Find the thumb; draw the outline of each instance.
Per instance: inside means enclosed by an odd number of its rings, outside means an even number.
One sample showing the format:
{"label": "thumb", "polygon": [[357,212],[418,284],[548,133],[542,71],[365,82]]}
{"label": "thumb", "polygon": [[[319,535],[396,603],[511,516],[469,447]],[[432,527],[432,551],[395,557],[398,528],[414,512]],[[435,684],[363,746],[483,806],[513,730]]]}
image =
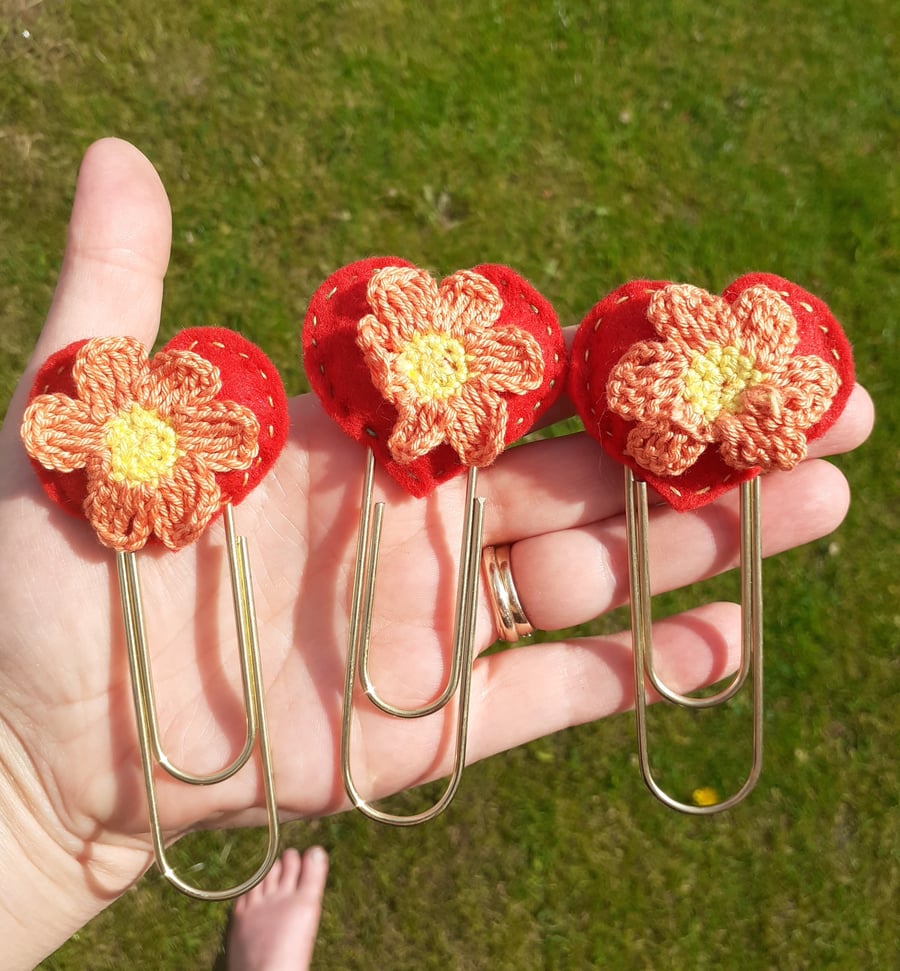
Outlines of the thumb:
{"label": "thumb", "polygon": [[163,281],[168,263],[171,241],[171,212],[165,191],[156,171],[144,155],[127,142],[109,138],[94,143],[86,152],[78,176],[64,259],[51,308],[31,360],[10,409],[11,415],[20,413],[37,369],[53,352],[77,340],[104,335],[131,335],[151,346],[158,331],[162,303]]}

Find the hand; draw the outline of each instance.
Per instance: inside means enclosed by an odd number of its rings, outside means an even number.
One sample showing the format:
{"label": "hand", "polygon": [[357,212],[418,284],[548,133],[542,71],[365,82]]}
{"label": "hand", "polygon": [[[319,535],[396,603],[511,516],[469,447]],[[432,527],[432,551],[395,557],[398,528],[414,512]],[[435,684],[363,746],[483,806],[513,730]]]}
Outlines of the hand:
{"label": "hand", "polygon": [[[19,440],[18,429],[34,372],[52,351],[83,337],[128,333],[152,345],[157,333],[171,232],[166,194],[149,162],[128,144],[108,139],[90,148],[79,177],[66,255],[55,299],[32,361],[10,407],[0,442],[0,531],[6,568],[0,603],[4,622],[0,651],[0,768],[13,783],[7,801],[31,817],[50,843],[78,862],[95,910],[138,877],[150,861],[146,814],[112,553],[99,545],[86,522],[64,514],[46,499]],[[285,815],[318,815],[346,808],[338,757],[347,619],[364,453],[325,416],[314,397],[291,401],[292,436],[270,476],[234,511],[238,531],[247,536],[254,576],[266,697],[280,805]],[[485,543],[513,543],[513,573],[527,613],[536,626],[553,629],[579,623],[627,599],[621,471],[584,434],[515,448],[479,477],[486,498]],[[212,771],[232,760],[244,738],[222,522],[215,523],[197,545],[178,552],[138,553],[164,742],[175,762],[196,772]],[[383,695],[399,704],[423,703],[439,690],[446,669],[465,481],[446,483],[429,499],[413,500],[381,474],[375,487],[387,502],[373,632],[373,674]],[[619,711],[632,702],[629,638],[625,635],[523,647],[475,662],[468,758],[479,759],[543,734]],[[763,484],[765,549],[769,554],[815,539],[838,526],[848,506],[848,489],[841,472],[814,457],[849,450],[864,440],[873,421],[870,399],[857,387],[842,418],[794,473],[768,475]],[[441,775],[452,753],[452,714],[401,724],[360,702],[354,726],[354,771],[360,789],[372,799]],[[653,590],[680,586],[733,566],[737,556],[736,497],[693,513],[653,512]],[[735,605],[708,605],[656,625],[660,674],[684,691],[718,679],[736,666],[740,618]],[[161,819],[173,835],[198,826],[259,822],[262,796],[259,774],[247,769],[220,786],[198,789],[160,779]],[[476,648],[483,652],[496,636],[482,590]]]}

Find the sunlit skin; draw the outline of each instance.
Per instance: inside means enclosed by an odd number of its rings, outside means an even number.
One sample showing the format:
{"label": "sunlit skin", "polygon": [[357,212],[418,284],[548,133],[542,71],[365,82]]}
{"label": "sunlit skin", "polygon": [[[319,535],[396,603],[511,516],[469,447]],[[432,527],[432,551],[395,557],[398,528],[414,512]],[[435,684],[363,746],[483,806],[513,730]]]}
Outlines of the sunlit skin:
{"label": "sunlit skin", "polygon": [[[79,338],[126,333],[152,345],[158,330],[171,230],[169,205],[155,170],[136,149],[109,139],[91,148],[82,167],[60,282],[43,333],[10,408],[0,441],[0,534],[7,569],[0,592],[4,631],[0,647],[0,873],[8,875],[0,903],[0,937],[9,969],[30,968],[134,882],[152,862],[111,553],[98,544],[88,524],[49,504],[17,437],[35,371],[51,353]],[[292,434],[272,473],[234,510],[239,530],[248,537],[254,573],[264,675],[279,801],[284,816],[316,816],[347,809],[337,759],[349,592],[364,455],[308,395],[291,401]],[[512,568],[524,608],[536,628],[556,629],[580,623],[623,601],[627,590],[621,476],[584,435],[515,448],[482,473],[479,484],[487,502],[485,543],[513,543]],[[230,590],[222,565],[223,524],[216,521],[198,543],[180,552],[149,550],[139,553],[164,742],[174,761],[198,772],[214,770],[234,755],[243,738]],[[412,500],[380,473],[375,488],[387,501],[373,636],[373,676],[386,696],[399,705],[422,702],[442,683],[452,616],[447,576],[454,576],[465,481],[448,481],[427,500]],[[520,647],[475,660],[469,756],[478,760],[541,735],[623,710],[632,702],[630,639],[626,634]],[[850,493],[840,471],[816,458],[854,448],[872,426],[871,400],[858,388],[841,418],[794,473],[768,475],[763,483],[764,549],[772,554],[833,531],[846,513]],[[394,792],[445,773],[451,753],[452,713],[435,715],[423,725],[400,724],[360,704],[355,729],[356,780],[370,798]],[[732,496],[692,514],[657,508],[650,525],[654,591],[678,587],[734,564],[737,556],[736,501]],[[735,605],[713,604],[659,623],[654,634],[661,677],[678,690],[691,690],[734,669],[739,639],[739,613]],[[248,769],[220,786],[196,789],[161,780],[159,810],[170,837],[196,827],[260,822],[262,793],[257,773]],[[479,654],[494,641],[490,612],[482,589],[475,636]]]}

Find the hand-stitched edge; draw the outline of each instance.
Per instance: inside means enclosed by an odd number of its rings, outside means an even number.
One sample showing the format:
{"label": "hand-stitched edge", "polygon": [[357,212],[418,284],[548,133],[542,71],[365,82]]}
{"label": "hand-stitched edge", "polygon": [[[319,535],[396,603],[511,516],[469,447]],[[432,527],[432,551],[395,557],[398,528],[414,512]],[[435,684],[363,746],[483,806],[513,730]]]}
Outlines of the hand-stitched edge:
{"label": "hand-stitched edge", "polygon": [[[86,516],[102,543],[116,550],[133,551],[155,538],[174,550],[194,541],[226,502],[237,502],[261,479],[283,446],[287,433],[287,403],[279,376],[263,353],[236,333],[220,328],[199,328],[183,331],[150,361],[142,345],[130,338],[101,338],[77,342],[52,356],[39,371],[22,426],[23,439],[48,495],[68,511]],[[233,391],[248,400],[245,405],[229,399]]]}
{"label": "hand-stitched edge", "polygon": [[[317,394],[325,410],[351,438],[371,448],[378,461],[405,490],[415,496],[427,496],[440,483],[460,473],[464,467],[454,449],[446,443],[405,464],[397,462],[387,446],[398,417],[398,411],[377,389],[356,341],[359,321],[372,312],[367,296],[368,282],[373,273],[384,267],[404,267],[416,270],[410,262],[395,257],[376,257],[349,264],[334,273],[317,290],[310,303],[302,329],[304,363],[312,390]],[[520,396],[501,391],[507,411],[504,445],[520,438],[557,398],[561,390],[567,361],[563,336],[550,303],[510,268],[486,263],[469,271],[484,277],[496,287],[504,304],[497,324],[502,328],[511,325],[527,331],[539,343],[544,361],[544,376],[539,388]]]}
{"label": "hand-stitched edge", "polygon": [[[632,453],[639,452],[644,432],[634,433],[641,423],[651,424],[666,408],[645,395],[643,405],[623,408],[628,417],[615,413],[607,400],[608,384],[618,363],[627,359],[639,386],[638,359],[642,356],[658,366],[656,380],[672,380],[684,372],[683,364],[672,368],[672,359],[663,362],[661,334],[647,317],[651,301],[664,301],[659,292],[675,286],[667,281],[636,280],[616,289],[596,304],[583,319],[573,346],[569,391],[588,432],[599,441],[611,456],[631,467],[676,509],[687,509],[702,505],[762,471],[759,463],[739,469],[725,462],[717,443],[707,442],[698,450],[698,436],[670,422],[671,444],[677,452],[681,448],[698,455],[679,475],[661,475],[643,466]],[[772,274],[749,274],[734,281],[720,298],[693,296],[705,304],[696,311],[703,322],[714,326],[716,308],[737,304],[744,293],[770,289],[789,311],[797,327],[797,344],[792,358],[816,357],[836,372],[840,383],[823,413],[820,403],[809,411],[814,421],[803,430],[802,448],[829,428],[844,407],[853,385],[853,364],[848,341],[826,305],[796,285]],[[751,451],[744,459],[757,457]],[[630,385],[626,397],[636,389]]]}

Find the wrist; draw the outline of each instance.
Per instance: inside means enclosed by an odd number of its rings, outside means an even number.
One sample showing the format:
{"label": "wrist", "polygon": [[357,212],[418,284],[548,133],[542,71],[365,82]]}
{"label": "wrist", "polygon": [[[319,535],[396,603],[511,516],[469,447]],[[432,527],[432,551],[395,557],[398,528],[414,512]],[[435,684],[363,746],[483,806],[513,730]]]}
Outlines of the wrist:
{"label": "wrist", "polygon": [[3,942],[5,970],[31,969],[131,886],[145,871],[151,859],[144,842],[116,845],[102,840],[102,832],[80,837],[62,823],[30,762],[5,724],[0,720],[0,888],[0,938]]}

